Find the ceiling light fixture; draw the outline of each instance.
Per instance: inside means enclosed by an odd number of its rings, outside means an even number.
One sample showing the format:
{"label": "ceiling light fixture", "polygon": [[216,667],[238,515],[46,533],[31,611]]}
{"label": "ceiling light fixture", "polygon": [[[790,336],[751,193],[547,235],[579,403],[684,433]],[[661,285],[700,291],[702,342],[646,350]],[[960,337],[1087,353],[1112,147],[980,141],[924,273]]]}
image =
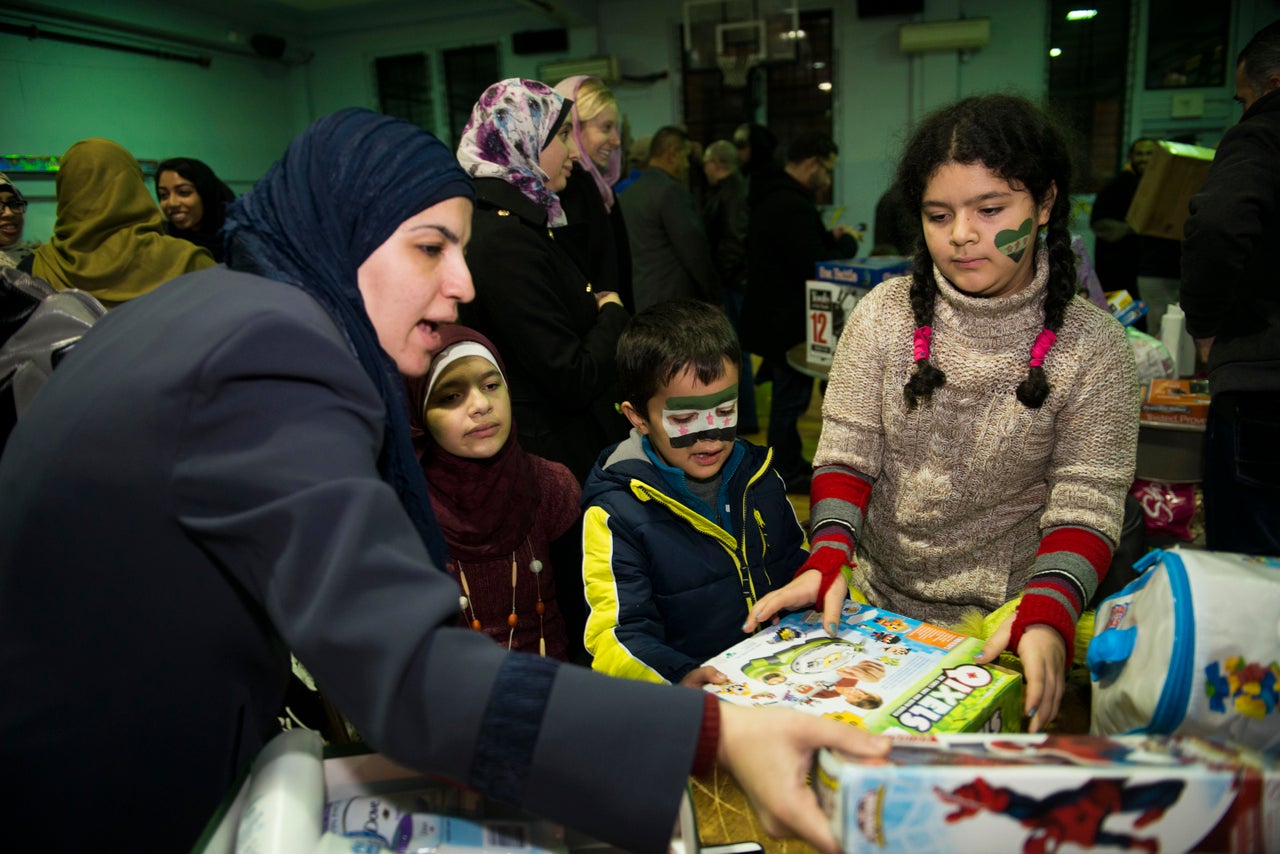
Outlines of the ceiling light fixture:
{"label": "ceiling light fixture", "polygon": [[1097,16],[1099,10],[1093,9],[1075,9],[1067,12],[1066,20],[1071,21],[1078,21],[1089,20]]}

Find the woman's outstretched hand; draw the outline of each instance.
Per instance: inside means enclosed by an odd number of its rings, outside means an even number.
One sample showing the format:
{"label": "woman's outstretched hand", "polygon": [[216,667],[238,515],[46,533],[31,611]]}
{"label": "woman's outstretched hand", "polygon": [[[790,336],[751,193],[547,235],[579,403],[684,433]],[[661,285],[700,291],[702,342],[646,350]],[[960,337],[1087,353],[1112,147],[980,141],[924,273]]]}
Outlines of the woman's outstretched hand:
{"label": "woman's outstretched hand", "polygon": [[722,701],[718,760],[737,780],[766,832],[773,836],[794,836],[804,840],[825,854],[840,854],[840,847],[810,785],[806,781],[818,749],[826,747],[854,757],[883,757],[889,750],[889,738],[873,735],[854,726],[791,710],[738,706]]}

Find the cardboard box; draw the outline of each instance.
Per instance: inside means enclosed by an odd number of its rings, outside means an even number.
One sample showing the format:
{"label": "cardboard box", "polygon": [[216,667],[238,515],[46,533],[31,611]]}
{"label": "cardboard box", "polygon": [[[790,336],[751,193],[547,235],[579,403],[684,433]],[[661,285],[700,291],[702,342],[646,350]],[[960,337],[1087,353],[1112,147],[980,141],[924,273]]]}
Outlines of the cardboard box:
{"label": "cardboard box", "polygon": [[1210,398],[1207,380],[1181,379],[1152,379],[1143,381],[1141,392],[1141,403],[1140,420],[1144,422],[1185,425],[1203,428],[1206,424]]}
{"label": "cardboard box", "polygon": [[1181,240],[1183,236],[1183,226],[1189,213],[1189,200],[1202,186],[1215,153],[1213,149],[1175,142],[1160,141],[1142,176],[1126,217],[1128,223],[1137,233],[1148,236]]}
{"label": "cardboard box", "polygon": [[1107,850],[1256,852],[1280,850],[1280,767],[1256,753],[1188,737],[1021,735],[998,737],[953,735],[934,738],[899,739],[887,759],[865,764],[821,751],[813,781],[818,797],[845,852],[1003,852]]}
{"label": "cardboard box", "polygon": [[851,723],[876,732],[928,734],[936,732],[1019,732],[1022,725],[1022,677],[996,665],[977,665],[973,660],[984,642],[917,620],[847,600],[835,639],[821,628],[820,612],[794,613],[706,662],[723,672],[731,681],[726,685],[707,685],[706,689],[727,701],[744,705],[782,705]]}

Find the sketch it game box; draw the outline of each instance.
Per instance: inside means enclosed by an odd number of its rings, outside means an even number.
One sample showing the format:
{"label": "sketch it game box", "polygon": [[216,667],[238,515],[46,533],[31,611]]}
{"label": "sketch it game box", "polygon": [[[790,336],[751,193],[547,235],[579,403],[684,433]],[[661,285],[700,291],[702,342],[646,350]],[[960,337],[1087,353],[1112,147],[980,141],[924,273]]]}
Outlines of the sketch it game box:
{"label": "sketch it game box", "polygon": [[1255,852],[1280,851],[1280,768],[1257,753],[1189,736],[1099,736],[1044,734],[999,736],[951,735],[897,738],[887,757],[872,761],[843,759],[827,751],[820,752],[813,783],[844,852],[1020,852],[1119,851],[1174,852],[1192,851]]}
{"label": "sketch it game box", "polygon": [[876,732],[926,734],[937,732],[1017,732],[1021,730],[1022,684],[1020,675],[995,665],[979,665],[972,661],[983,645],[981,641],[931,624],[846,600],[836,638],[822,630],[820,612],[792,613],[706,662],[727,675],[730,683],[705,686],[723,700],[745,705],[782,705],[852,723]]}

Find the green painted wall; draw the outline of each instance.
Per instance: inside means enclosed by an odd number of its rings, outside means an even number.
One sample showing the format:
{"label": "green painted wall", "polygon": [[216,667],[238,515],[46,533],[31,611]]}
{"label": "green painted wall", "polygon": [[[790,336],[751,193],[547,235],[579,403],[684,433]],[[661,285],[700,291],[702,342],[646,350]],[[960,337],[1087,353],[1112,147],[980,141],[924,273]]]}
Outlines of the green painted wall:
{"label": "green painted wall", "polygon": [[[309,120],[302,69],[251,57],[238,57],[170,44],[173,52],[209,55],[213,63],[207,68],[115,51],[0,33],[0,78],[6,81],[3,147],[5,154],[60,155],[74,142],[89,137],[104,137],[119,143],[142,160],[188,155],[204,160],[239,193],[248,188],[282,152],[289,141]],[[64,8],[211,41],[226,41],[228,24],[214,16],[175,11],[167,4],[135,0],[113,4],[61,3]],[[32,202],[27,215],[26,238],[44,240],[52,233],[55,215],[53,177],[10,176]],[[127,41],[127,36],[96,31],[95,38]]]}

